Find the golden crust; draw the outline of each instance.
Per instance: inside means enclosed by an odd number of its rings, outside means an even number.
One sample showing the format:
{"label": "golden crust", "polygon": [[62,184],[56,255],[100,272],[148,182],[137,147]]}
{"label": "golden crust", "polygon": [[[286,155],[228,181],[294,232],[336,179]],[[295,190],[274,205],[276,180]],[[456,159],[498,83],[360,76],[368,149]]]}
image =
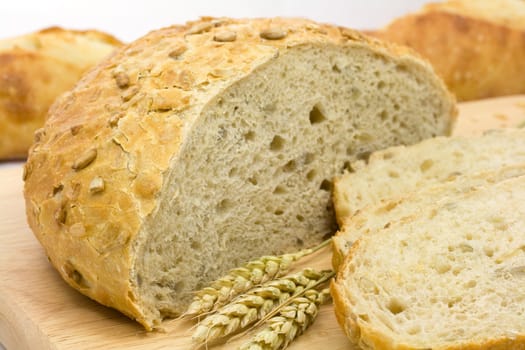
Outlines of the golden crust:
{"label": "golden crust", "polygon": [[118,40],[109,35],[96,31],[76,31],[66,30],[56,27],[52,27],[35,33],[11,39],[0,40],[0,159],[19,158],[25,157],[32,142],[34,131],[43,125],[46,113],[57,96],[71,88],[85,71],[97,63],[121,44]]}
{"label": "golden crust", "polygon": [[[428,5],[420,12],[399,18],[382,30],[366,33],[379,38],[413,48],[432,63],[437,72],[460,101],[478,99],[499,96],[525,93],[525,73],[522,68],[522,64],[525,60],[525,3],[521,1],[508,1],[481,2],[491,6],[487,9],[473,1],[458,0]],[[487,15],[490,10],[493,16]]]}
{"label": "golden crust", "polygon": [[[308,44],[367,47],[388,57],[400,57],[431,72],[430,66],[408,55],[406,49],[380,43],[351,30],[298,19],[263,19],[243,20],[205,18],[182,26],[175,26],[155,31],[128,45],[86,75],[71,92],[64,94],[52,107],[46,124],[32,148],[25,169],[25,193],[28,221],[35,234],[46,249],[50,260],[68,283],[86,295],[104,304],[118,309],[150,329],[155,326],[155,320],[147,319],[133,293],[136,281],[130,279],[134,260],[134,246],[142,221],[156,210],[156,200],[164,184],[164,175],[177,155],[185,139],[186,126],[224,89],[291,47]],[[237,33],[233,42],[231,33],[223,34],[225,30]],[[90,191],[91,187],[101,188],[102,181],[104,190]]]}

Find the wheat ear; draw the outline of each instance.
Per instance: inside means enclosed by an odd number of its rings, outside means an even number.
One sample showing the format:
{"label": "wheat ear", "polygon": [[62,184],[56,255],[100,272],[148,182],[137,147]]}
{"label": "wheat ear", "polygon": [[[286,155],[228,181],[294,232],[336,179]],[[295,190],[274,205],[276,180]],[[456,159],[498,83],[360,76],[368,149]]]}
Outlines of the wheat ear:
{"label": "wheat ear", "polygon": [[204,318],[197,326],[192,338],[194,343],[203,344],[231,335],[263,318],[267,315],[275,308],[280,305],[286,304],[290,298],[298,296],[303,292],[318,285],[319,281],[325,281],[333,275],[333,271],[318,271],[311,269],[305,269],[299,273],[268,282],[260,287],[254,288],[245,294],[239,296],[230,303],[218,309],[217,312]]}
{"label": "wheat ear", "polygon": [[225,276],[213,282],[207,287],[197,292],[192,302],[183,316],[186,317],[192,317],[201,315],[208,313],[229,302],[236,296],[245,292],[258,285],[282,276],[288,272],[293,262],[317,251],[329,244],[332,240],[328,239],[319,245],[315,247],[297,252],[278,256],[264,256],[256,260],[251,261],[241,267],[230,270]]}
{"label": "wheat ear", "polygon": [[248,342],[240,346],[239,350],[281,350],[286,348],[293,340],[304,332],[314,321],[317,316],[320,305],[330,298],[329,289],[324,289],[320,291],[312,289],[306,291],[303,296],[297,297],[292,299],[289,304],[279,309],[279,312],[274,316],[266,320],[267,327],[258,333]]}

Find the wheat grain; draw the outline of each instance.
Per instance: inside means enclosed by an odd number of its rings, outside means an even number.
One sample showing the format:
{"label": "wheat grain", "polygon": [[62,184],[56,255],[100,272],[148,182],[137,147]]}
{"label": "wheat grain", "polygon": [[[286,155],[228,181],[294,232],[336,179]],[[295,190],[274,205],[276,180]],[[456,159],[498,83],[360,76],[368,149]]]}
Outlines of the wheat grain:
{"label": "wheat grain", "polygon": [[227,275],[211,283],[210,286],[198,291],[184,316],[192,317],[204,314],[214,310],[221,306],[226,304],[236,296],[247,291],[255,286],[285,275],[290,270],[292,263],[303,257],[315,252],[329,244],[331,240],[327,240],[316,247],[293,253],[276,256],[265,256],[249,262],[245,266],[230,270]]}
{"label": "wheat grain", "polygon": [[321,291],[312,289],[306,291],[303,296],[292,299],[289,304],[281,308],[277,314],[266,321],[267,327],[258,333],[248,342],[240,346],[239,350],[278,350],[285,349],[293,340],[304,332],[314,321],[317,316],[320,305],[330,298],[329,290],[325,289]]}
{"label": "wheat grain", "polygon": [[321,281],[325,281],[333,275],[333,271],[318,271],[311,269],[306,269],[298,273],[268,282],[260,287],[254,288],[245,294],[240,295],[230,303],[218,309],[217,312],[204,318],[197,326],[192,338],[195,343],[204,344],[232,334],[252,324],[258,320],[263,318],[267,315],[279,305],[284,305],[292,298],[297,296],[306,290],[315,287]]}

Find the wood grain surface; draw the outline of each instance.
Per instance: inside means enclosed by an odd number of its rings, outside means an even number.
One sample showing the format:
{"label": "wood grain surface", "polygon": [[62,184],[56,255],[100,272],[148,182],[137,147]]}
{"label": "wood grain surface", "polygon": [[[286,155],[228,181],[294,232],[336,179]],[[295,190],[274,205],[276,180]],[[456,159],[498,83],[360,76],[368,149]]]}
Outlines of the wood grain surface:
{"label": "wood grain surface", "polygon": [[[22,193],[21,169],[22,163],[0,164],[0,341],[8,350],[25,349],[191,349],[190,335],[193,324],[189,321],[166,321],[163,331],[146,333],[141,326],[115,311],[102,306],[82,295],[66,285],[48,262],[43,250],[32,234],[26,223]],[[487,129],[523,125],[525,121],[525,95],[465,103],[460,106],[460,113],[455,134],[470,135],[478,134]],[[331,305],[324,305],[316,323],[288,349],[324,349],[354,349],[337,325]],[[301,265],[321,268],[329,266],[330,253],[328,249],[303,261]],[[244,339],[236,341],[212,349],[235,349]]]}

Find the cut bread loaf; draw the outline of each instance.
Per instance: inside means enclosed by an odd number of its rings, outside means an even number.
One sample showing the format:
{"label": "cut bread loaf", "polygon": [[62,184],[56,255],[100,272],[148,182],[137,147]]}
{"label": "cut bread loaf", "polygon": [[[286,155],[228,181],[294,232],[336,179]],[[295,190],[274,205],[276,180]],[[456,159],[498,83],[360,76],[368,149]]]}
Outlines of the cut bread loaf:
{"label": "cut bread loaf", "polygon": [[364,349],[522,349],[525,345],[525,286],[523,282],[525,267],[525,176],[517,177],[479,187],[471,191],[451,193],[435,204],[426,206],[414,217],[394,222],[387,228],[374,230],[358,239],[351,249],[332,286],[337,318],[350,339]]}
{"label": "cut bread loaf", "polygon": [[453,175],[439,182],[429,181],[428,186],[420,186],[412,192],[403,193],[370,205],[358,211],[358,213],[344,222],[341,228],[333,238],[333,255],[332,261],[333,267],[337,270],[350,250],[352,245],[362,236],[388,227],[397,221],[405,221],[417,216],[426,209],[444,201],[448,201],[450,196],[454,196],[460,193],[465,193],[479,187],[485,186],[518,176],[525,175],[525,158],[523,164],[512,166],[506,166],[501,168],[475,173],[467,172],[463,175]]}
{"label": "cut bread loaf", "polygon": [[28,221],[56,269],[71,286],[103,304],[116,308],[151,329],[165,317],[182,314],[192,297],[192,292],[230,269],[253,257],[290,251],[315,244],[336,230],[330,195],[333,177],[352,161],[372,151],[395,144],[411,144],[425,138],[449,133],[455,114],[454,103],[441,81],[435,76],[429,64],[396,47],[387,46],[347,29],[296,19],[264,19],[242,20],[205,18],[200,21],[155,31],[132,43],[85,76],[71,92],[61,97],[51,110],[46,125],[37,136],[25,168],[25,192]]}
{"label": "cut bread loaf", "polygon": [[457,95],[458,100],[471,100],[504,95],[521,94],[525,93],[525,74],[521,66],[525,59],[525,0],[451,0],[442,2],[429,4],[419,11],[395,20],[385,28],[368,34],[396,43],[406,45],[416,50],[433,64],[437,72],[442,76],[450,90]]}
{"label": "cut bread loaf", "polygon": [[368,162],[361,160],[351,164],[352,172],[336,177],[334,181],[334,204],[338,223],[342,226],[346,220],[367,206],[376,204],[386,200],[393,199],[433,183],[445,182],[452,176],[463,174],[471,174],[493,169],[498,169],[503,166],[520,164],[525,163],[525,129],[504,129],[490,131],[479,137],[438,137],[410,146],[398,146],[376,152],[369,157]]}
{"label": "cut bread loaf", "polygon": [[81,75],[115,50],[121,43],[110,35],[96,31],[79,31],[69,30],[53,27],[34,33],[10,39],[0,40],[0,159],[26,158],[28,150],[33,141],[33,135],[36,130],[43,126],[45,117],[50,106],[59,95],[68,90],[80,79]]}

